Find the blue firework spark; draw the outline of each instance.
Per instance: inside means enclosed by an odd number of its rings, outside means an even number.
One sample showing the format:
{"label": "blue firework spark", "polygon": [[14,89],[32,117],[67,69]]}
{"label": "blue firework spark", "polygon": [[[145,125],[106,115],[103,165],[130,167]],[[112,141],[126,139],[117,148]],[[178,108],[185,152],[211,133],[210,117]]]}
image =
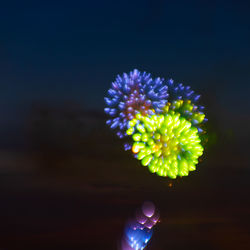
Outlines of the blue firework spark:
{"label": "blue firework spark", "polygon": [[[181,83],[178,84],[174,83],[173,79],[168,79],[170,80],[165,81],[165,83],[168,87],[168,91],[169,95],[168,99],[170,107],[170,109],[177,111],[178,108],[178,112],[184,117],[188,120],[198,129],[199,133],[204,131],[201,127],[201,124],[207,121],[207,118],[200,118],[204,116],[203,109],[204,111],[204,106],[198,105],[199,100],[201,96],[197,94],[192,90],[190,86],[185,86]],[[177,107],[180,100],[182,102],[181,106],[183,107],[181,108]],[[185,106],[188,107],[189,105],[189,109],[185,108]]]}
{"label": "blue firework spark", "polygon": [[122,240],[122,250],[134,249],[137,250],[143,250],[148,244],[153,234],[153,229],[159,220],[159,213],[156,209],[153,203],[151,202],[145,201],[147,202],[144,202],[141,208],[136,211],[134,218],[130,219],[127,223],[124,229],[124,232]]}
{"label": "blue firework spark", "polygon": [[[193,103],[197,103],[201,96],[196,94],[195,93],[191,88],[190,86],[184,86],[182,83],[176,84],[173,79],[168,79],[170,80],[165,81],[165,83],[168,87],[169,97],[169,101],[171,102],[175,100],[189,100]],[[205,107],[201,108],[202,109]]]}
{"label": "blue firework spark", "polygon": [[160,113],[163,111],[163,107],[167,104],[168,92],[168,88],[161,78],[152,79],[151,75],[145,72],[141,72],[136,69],[127,74],[125,72],[122,76],[118,75],[115,81],[113,82],[111,87],[108,91],[108,97],[104,98],[107,107],[103,110],[111,117],[107,122],[111,129],[117,129],[117,135],[121,138],[128,135],[126,133],[127,126],[129,121],[133,119],[137,113],[141,113],[141,114],[146,116],[155,113]]}
{"label": "blue firework spark", "polygon": [[131,248],[136,249],[144,249],[147,245],[153,234],[153,230],[151,229],[136,227],[127,227],[126,230],[126,239]]}

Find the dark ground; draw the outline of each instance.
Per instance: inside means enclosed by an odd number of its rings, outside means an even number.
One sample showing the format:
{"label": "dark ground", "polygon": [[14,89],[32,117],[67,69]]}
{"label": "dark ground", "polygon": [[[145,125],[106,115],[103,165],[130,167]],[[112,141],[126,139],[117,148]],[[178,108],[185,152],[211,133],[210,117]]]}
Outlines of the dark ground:
{"label": "dark ground", "polygon": [[219,249],[250,249],[250,201],[249,197],[250,185],[249,181],[250,173],[246,151],[247,145],[239,147],[236,140],[232,140],[219,134],[215,145],[210,146],[197,170],[186,177],[171,181],[151,174],[147,169],[142,167],[129,153],[123,151],[121,144],[103,125],[104,121],[103,116],[85,114],[88,124],[92,123],[90,131],[85,126],[84,133],[80,124],[85,124],[72,115],[54,116],[54,111],[49,111],[45,120],[43,112],[38,116],[32,116],[29,129],[30,146],[26,146],[25,149],[7,150],[1,152],[0,197],[1,201],[0,212],[1,217],[0,230],[0,241],[1,249],[11,250],[22,249],[116,249],[126,221],[145,200],[150,200],[155,203],[161,214],[161,221],[156,227],[155,232],[148,248],[153,250],[164,249]]}

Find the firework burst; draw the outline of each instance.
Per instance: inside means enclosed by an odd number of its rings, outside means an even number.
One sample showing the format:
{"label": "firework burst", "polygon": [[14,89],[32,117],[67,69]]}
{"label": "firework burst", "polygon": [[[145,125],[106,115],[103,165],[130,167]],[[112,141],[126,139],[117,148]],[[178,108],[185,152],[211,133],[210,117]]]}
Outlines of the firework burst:
{"label": "firework burst", "polygon": [[175,84],[172,79],[166,81],[161,78],[153,79],[149,73],[144,72],[142,73],[135,69],[128,74],[125,73],[121,76],[118,75],[108,92],[108,97],[105,97],[106,106],[105,111],[110,117],[107,123],[111,129],[114,129],[120,138],[126,137],[125,150],[131,150],[137,159],[140,160],[143,166],[147,166],[151,172],[156,173],[161,176],[167,176],[174,179],[178,176],[187,176],[189,172],[195,170],[199,158],[203,152],[203,148],[200,143],[204,144],[203,136],[201,135],[204,131],[204,124],[207,120],[203,112],[204,107],[198,104],[201,95],[195,94],[191,88],[182,84]]}
{"label": "firework burst", "polygon": [[124,73],[123,76],[118,75],[116,79],[112,84],[112,87],[108,91],[108,97],[104,97],[107,107],[103,110],[111,117],[107,122],[111,129],[117,129],[117,135],[121,138],[127,136],[126,132],[128,121],[132,120],[138,112],[145,116],[151,115],[154,113],[161,113],[163,108],[167,103],[167,99],[168,95],[167,90],[167,86],[163,84],[163,79],[160,78],[152,79],[150,74],[145,72],[142,73],[135,69],[128,74]]}
{"label": "firework burst", "polygon": [[191,122],[180,116],[180,114],[170,110],[169,113],[164,115],[152,115],[151,117],[147,117],[137,114],[135,119],[131,120],[129,123],[129,129],[127,130],[127,134],[132,136],[134,142],[132,147],[132,151],[141,162],[143,166],[147,166],[151,172],[156,173],[161,176],[167,176],[171,178],[175,178],[178,176],[187,176],[189,172],[195,170],[198,159],[203,154],[203,147],[201,146],[197,128],[192,126]]}
{"label": "firework burst", "polygon": [[178,112],[184,117],[189,120],[192,124],[193,125],[197,127],[199,133],[203,132],[202,126],[202,122],[203,123],[207,121],[203,112],[204,108],[204,106],[198,105],[199,100],[201,96],[197,94],[192,90],[190,86],[185,86],[181,83],[177,84],[171,79],[168,80],[163,82],[168,86],[168,91],[169,95],[168,99],[169,103],[169,108]]}

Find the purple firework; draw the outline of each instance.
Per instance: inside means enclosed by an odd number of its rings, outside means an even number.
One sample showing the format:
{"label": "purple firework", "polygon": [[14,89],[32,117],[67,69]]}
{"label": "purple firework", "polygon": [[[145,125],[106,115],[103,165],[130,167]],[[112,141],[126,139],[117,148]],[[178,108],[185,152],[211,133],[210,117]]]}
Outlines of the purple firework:
{"label": "purple firework", "polygon": [[[170,80],[165,81],[165,83],[168,87],[169,97],[169,102],[173,102],[175,100],[191,100],[192,103],[197,103],[201,96],[194,93],[190,86],[185,86],[181,83],[178,84],[174,83],[173,79],[168,79]],[[201,109],[203,109],[202,107]]]}
{"label": "purple firework", "polygon": [[104,99],[107,106],[104,110],[111,118],[107,122],[111,129],[118,129],[117,135],[121,138],[128,135],[126,133],[128,121],[132,120],[139,111],[143,115],[150,115],[154,113],[161,113],[163,108],[167,104],[168,92],[168,88],[161,78],[152,79],[150,74],[145,72],[141,73],[136,69],[127,74],[125,72],[122,76],[118,75],[116,79],[112,84],[112,87],[108,91],[108,97],[105,97]]}
{"label": "purple firework", "polygon": [[[176,101],[180,100],[187,101],[191,101],[191,103],[193,107],[192,111],[188,112],[191,114],[182,114],[184,117],[193,115],[192,114],[192,113],[196,113],[203,114],[204,106],[202,106],[197,104],[201,96],[201,95],[196,94],[191,88],[190,86],[185,86],[181,83],[178,84],[174,83],[173,79],[168,79],[170,80],[165,81],[165,83],[168,87],[168,91],[169,95],[168,101],[171,103],[173,103]],[[204,118],[203,122],[207,122],[207,118]]]}

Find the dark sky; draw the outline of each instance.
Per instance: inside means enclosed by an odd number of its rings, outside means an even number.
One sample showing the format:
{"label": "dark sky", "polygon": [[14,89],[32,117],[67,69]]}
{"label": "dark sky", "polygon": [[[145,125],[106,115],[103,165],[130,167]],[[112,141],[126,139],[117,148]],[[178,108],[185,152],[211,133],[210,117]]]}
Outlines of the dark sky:
{"label": "dark sky", "polygon": [[207,91],[214,92],[219,102],[228,103],[234,102],[237,106],[236,111],[244,112],[249,104],[247,91],[249,91],[250,37],[249,27],[250,23],[249,13],[250,7],[245,1],[176,1],[148,0],[134,1],[7,1],[1,4],[0,15],[0,81],[1,85],[0,94],[1,103],[5,108],[1,110],[1,121],[14,118],[17,109],[21,109],[35,100],[72,100],[93,108],[103,108],[103,96],[112,81],[118,73],[126,72],[135,68],[152,72],[154,76],[171,77],[180,82],[191,84],[193,88],[203,93]]}

